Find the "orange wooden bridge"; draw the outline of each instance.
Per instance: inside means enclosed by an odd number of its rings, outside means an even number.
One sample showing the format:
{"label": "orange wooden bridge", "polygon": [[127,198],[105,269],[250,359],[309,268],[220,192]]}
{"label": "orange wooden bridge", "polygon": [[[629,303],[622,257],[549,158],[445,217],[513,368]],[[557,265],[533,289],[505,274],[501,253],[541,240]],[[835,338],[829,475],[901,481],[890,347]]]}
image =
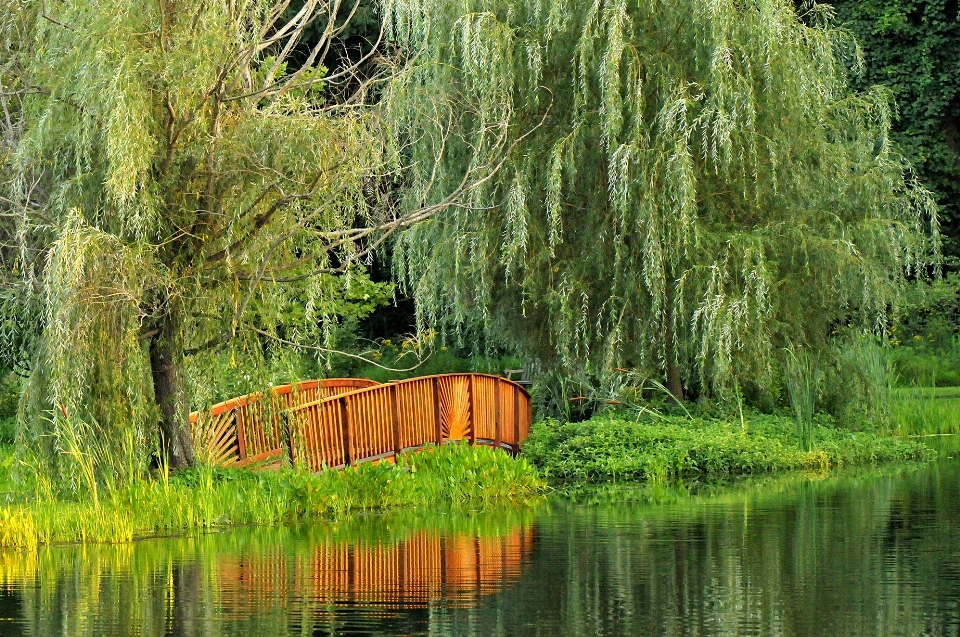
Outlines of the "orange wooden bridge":
{"label": "orange wooden bridge", "polygon": [[214,405],[210,410],[191,413],[190,419],[198,457],[215,465],[279,467],[286,460],[311,471],[355,465],[360,462],[393,458],[401,452],[418,449],[429,443],[463,440],[518,452],[532,421],[530,395],[521,385],[501,377],[482,374],[444,374],[381,384],[367,379],[333,379],[315,380],[273,388],[269,396],[254,393]]}

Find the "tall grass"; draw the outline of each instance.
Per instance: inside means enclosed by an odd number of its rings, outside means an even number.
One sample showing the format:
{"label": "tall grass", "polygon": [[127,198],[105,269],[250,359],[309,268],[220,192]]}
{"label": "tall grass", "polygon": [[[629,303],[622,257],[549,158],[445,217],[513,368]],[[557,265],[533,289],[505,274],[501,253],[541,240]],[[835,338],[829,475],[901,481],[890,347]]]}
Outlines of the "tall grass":
{"label": "tall grass", "polygon": [[902,436],[930,436],[960,434],[960,388],[914,387],[916,388],[902,388],[895,391],[889,404],[891,419],[896,432]]}
{"label": "tall grass", "polygon": [[[172,476],[162,470],[151,479],[135,479],[129,483],[73,499],[56,498],[38,474],[23,480],[12,495],[13,502],[0,509],[0,547],[30,548],[39,545],[69,542],[126,542],[137,538],[184,533],[234,525],[278,525],[318,518],[337,518],[359,512],[446,505],[489,506],[494,504],[525,502],[538,497],[547,488],[533,467],[524,460],[511,458],[501,450],[463,444],[450,444],[400,456],[397,463],[364,464],[344,470],[329,470],[314,474],[289,469],[263,473],[202,467]],[[7,476],[0,483],[10,484]]]}

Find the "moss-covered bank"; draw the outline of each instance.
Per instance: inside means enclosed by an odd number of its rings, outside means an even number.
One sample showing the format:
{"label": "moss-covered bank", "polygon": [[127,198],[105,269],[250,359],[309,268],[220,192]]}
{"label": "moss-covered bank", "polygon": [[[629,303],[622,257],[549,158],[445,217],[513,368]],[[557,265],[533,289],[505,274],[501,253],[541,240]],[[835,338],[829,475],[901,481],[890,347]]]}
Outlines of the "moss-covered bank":
{"label": "moss-covered bank", "polygon": [[524,455],[550,480],[556,482],[603,482],[617,480],[664,482],[685,479],[706,479],[807,469],[824,469],[832,467],[869,465],[895,461],[931,460],[936,454],[923,444],[863,432],[856,432],[822,425],[815,427],[811,451],[804,451],[799,447],[793,419],[780,416],[755,415],[733,420],[664,416],[639,422],[627,415],[613,413],[600,415],[584,422],[563,424],[548,420],[537,423],[524,447]]}
{"label": "moss-covered bank", "polygon": [[354,469],[311,474],[290,469],[260,473],[204,467],[170,476],[163,475],[76,499],[55,498],[34,482],[14,484],[8,476],[13,464],[9,449],[0,465],[0,484],[8,503],[0,507],[0,547],[31,547],[44,544],[75,542],[123,542],[150,536],[181,534],[218,527],[255,524],[272,525],[343,516],[355,513],[417,507],[435,507],[447,504],[474,507],[524,502],[539,496],[546,487],[534,468],[523,459],[513,459],[502,451],[483,446],[447,445],[401,456],[398,463],[364,464]]}

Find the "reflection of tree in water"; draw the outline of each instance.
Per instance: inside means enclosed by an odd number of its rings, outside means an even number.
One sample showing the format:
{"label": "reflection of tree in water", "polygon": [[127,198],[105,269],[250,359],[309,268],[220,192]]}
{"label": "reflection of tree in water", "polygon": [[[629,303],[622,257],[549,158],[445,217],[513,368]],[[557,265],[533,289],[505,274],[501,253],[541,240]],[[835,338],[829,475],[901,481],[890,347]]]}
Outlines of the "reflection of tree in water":
{"label": "reflection of tree in water", "polygon": [[902,476],[845,476],[818,481],[792,480],[664,506],[617,502],[560,511],[539,523],[537,548],[519,583],[469,614],[474,628],[466,628],[460,611],[452,610],[449,635],[651,635],[682,636],[731,635],[873,636],[960,635],[960,526],[960,467],[941,466]]}
{"label": "reflection of tree in water", "polygon": [[690,498],[664,490],[643,492],[668,505],[602,498],[590,506],[553,505],[550,515],[539,515],[534,534],[531,511],[507,515],[441,516],[431,521],[367,517],[300,530],[260,529],[194,539],[48,550],[32,555],[0,554],[0,587],[19,591],[14,598],[0,596],[0,610],[26,618],[27,635],[256,635],[424,635],[454,637],[625,635],[706,636],[737,635],[843,636],[960,635],[960,525],[960,466],[943,465],[897,476],[858,473],[820,480],[788,479],[724,490]]}
{"label": "reflection of tree in water", "polygon": [[296,532],[280,529],[240,531],[226,535],[118,546],[58,548],[27,554],[0,556],[0,587],[18,591],[0,607],[19,619],[26,635],[167,635],[176,636],[253,634],[259,637],[294,634],[349,634],[353,633],[402,634],[426,632],[430,623],[430,607],[441,605],[468,607],[519,578],[522,566],[532,550],[534,534],[528,513],[512,513],[505,518],[469,523],[459,530],[447,523],[411,530],[401,520],[368,518]]}

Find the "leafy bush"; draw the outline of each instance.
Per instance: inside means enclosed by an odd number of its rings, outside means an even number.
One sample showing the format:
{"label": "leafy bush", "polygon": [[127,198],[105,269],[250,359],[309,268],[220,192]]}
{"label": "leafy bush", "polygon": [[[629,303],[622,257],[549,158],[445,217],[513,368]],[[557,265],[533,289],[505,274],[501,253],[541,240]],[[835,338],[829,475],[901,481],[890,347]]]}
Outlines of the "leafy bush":
{"label": "leafy bush", "polygon": [[902,324],[892,329],[891,344],[891,354],[897,384],[901,386],[916,386],[937,387],[960,386],[960,273],[950,273],[942,279],[928,283],[919,283],[908,290]]}
{"label": "leafy bush", "polygon": [[917,443],[836,428],[830,418],[820,414],[816,416],[812,448],[805,452],[799,446],[793,419],[784,416],[751,415],[743,423],[717,419],[661,416],[653,420],[640,421],[627,419],[625,413],[599,415],[588,421],[562,424],[551,419],[537,423],[524,446],[524,455],[550,479],[560,481],[601,482],[615,480],[666,482],[682,479],[742,475],[801,469],[824,469],[838,466],[927,459],[933,455],[929,449]]}

